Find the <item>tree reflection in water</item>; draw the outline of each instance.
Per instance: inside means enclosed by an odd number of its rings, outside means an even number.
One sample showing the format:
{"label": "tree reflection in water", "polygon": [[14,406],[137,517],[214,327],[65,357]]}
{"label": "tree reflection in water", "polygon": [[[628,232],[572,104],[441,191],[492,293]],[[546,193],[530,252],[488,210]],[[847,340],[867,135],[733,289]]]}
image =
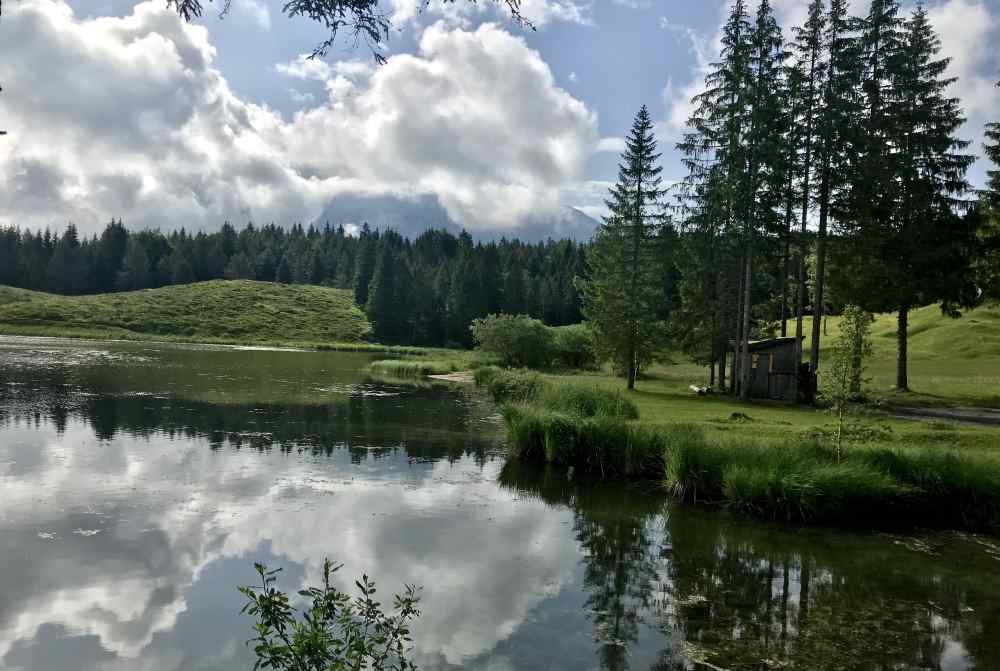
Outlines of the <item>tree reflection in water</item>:
{"label": "tree reflection in water", "polygon": [[591,613],[600,669],[630,669],[630,652],[643,635],[660,634],[662,648],[652,668],[665,671],[697,668],[738,670],[793,669],[915,669],[994,668],[1000,658],[1000,579],[986,539],[958,542],[950,537],[913,538],[771,525],[732,516],[724,512],[696,510],[671,503],[651,485],[632,487],[574,480],[564,472],[509,463],[501,470],[501,486],[573,509],[577,536],[583,552],[586,607]]}

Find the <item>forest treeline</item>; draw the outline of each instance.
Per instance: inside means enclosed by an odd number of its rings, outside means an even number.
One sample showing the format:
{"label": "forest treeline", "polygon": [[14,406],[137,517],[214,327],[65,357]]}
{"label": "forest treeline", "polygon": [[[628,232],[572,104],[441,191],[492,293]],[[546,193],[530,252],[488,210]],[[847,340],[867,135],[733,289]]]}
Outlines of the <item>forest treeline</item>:
{"label": "forest treeline", "polygon": [[371,230],[366,224],[353,236],[342,227],[247,225],[239,230],[226,222],[218,232],[162,232],[158,230],[129,231],[122,221],[111,221],[98,236],[81,237],[73,224],[60,233],[0,228],[0,285],[71,295],[127,291],[218,279],[247,279],[285,283],[328,285],[353,291],[358,304],[366,310],[378,342],[423,345],[471,345],[470,323],[476,318],[495,313],[529,314],[551,325],[578,323],[582,317],[573,278],[584,272],[585,245],[565,240],[529,244],[514,240],[475,243],[466,231],[458,235],[430,229],[411,241],[392,231]]}

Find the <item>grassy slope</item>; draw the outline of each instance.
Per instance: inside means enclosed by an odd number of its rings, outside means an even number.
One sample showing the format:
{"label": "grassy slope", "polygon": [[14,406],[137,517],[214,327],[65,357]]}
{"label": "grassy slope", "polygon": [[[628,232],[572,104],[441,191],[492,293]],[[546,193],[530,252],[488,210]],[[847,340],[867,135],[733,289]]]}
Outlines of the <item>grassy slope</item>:
{"label": "grassy slope", "polygon": [[0,286],[0,333],[7,334],[185,340],[209,342],[304,344],[360,343],[370,332],[370,325],[348,291],[323,287],[223,280],[123,293],[66,297]]}
{"label": "grassy slope", "polygon": [[[871,386],[877,394],[895,402],[912,403],[951,403],[1000,407],[1000,307],[981,308],[965,313],[959,320],[943,316],[937,306],[928,306],[911,312],[908,345],[910,386],[914,393],[899,397],[891,391],[895,381],[896,347],[896,316],[892,314],[879,315],[873,327],[874,355],[869,371]],[[838,333],[839,319],[831,318],[828,323],[828,334],[821,344],[831,343]],[[812,325],[806,320],[806,333]]]}

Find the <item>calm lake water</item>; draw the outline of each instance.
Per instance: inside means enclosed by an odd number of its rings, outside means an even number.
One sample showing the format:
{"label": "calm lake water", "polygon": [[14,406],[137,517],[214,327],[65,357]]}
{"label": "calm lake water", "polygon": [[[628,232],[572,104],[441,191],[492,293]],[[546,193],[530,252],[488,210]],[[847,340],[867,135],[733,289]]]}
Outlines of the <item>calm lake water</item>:
{"label": "calm lake water", "polygon": [[284,567],[282,585],[290,590],[317,579],[324,556],[343,563],[342,582],[364,572],[376,579],[384,599],[408,582],[423,585],[422,615],[415,629],[415,658],[423,669],[1000,669],[1000,542],[958,535],[898,536],[789,528],[671,504],[654,488],[577,482],[562,473],[504,465],[502,431],[495,408],[472,391],[445,385],[406,386],[368,378],[367,355],[6,338],[0,340],[0,668],[33,670],[249,669],[253,661],[244,643],[251,633],[236,586],[253,581],[253,561]]}

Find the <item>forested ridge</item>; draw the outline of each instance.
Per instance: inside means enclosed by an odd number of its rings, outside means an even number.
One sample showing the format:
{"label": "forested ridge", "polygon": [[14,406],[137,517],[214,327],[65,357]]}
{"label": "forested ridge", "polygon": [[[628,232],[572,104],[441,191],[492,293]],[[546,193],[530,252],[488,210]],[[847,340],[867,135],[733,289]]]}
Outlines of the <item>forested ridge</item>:
{"label": "forested ridge", "polygon": [[226,222],[219,231],[189,234],[183,230],[166,233],[157,230],[129,231],[121,221],[111,221],[99,236],[81,237],[73,224],[60,233],[0,228],[0,285],[71,295],[128,291],[219,279],[245,279],[293,284],[312,284],[351,289],[373,324],[373,337],[381,343],[470,346],[469,325],[474,318],[501,312],[532,315],[551,325],[578,323],[582,316],[573,277],[582,274],[586,246],[567,240],[530,244],[512,240],[474,244],[470,235],[430,229],[412,241],[393,231],[372,230],[366,225],[354,236],[341,227],[247,225],[239,230]]}

